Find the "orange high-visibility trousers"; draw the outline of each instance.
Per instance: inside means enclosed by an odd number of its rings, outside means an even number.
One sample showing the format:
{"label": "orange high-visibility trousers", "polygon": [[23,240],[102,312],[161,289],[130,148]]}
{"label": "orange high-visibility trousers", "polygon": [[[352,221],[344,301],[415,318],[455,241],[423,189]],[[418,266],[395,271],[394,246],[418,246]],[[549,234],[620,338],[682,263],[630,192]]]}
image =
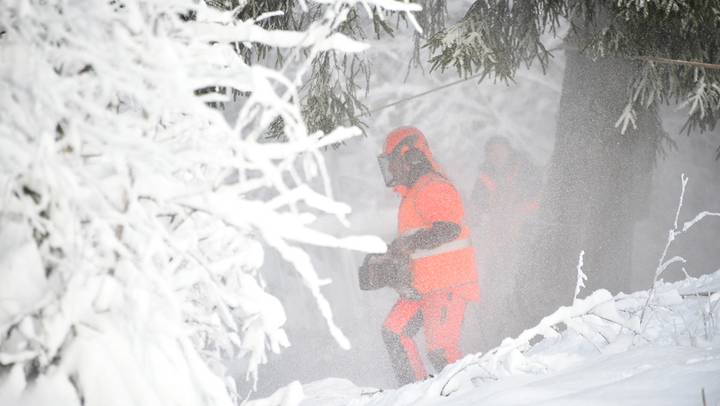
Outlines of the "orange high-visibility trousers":
{"label": "orange high-visibility trousers", "polygon": [[429,360],[438,373],[448,363],[455,362],[461,355],[459,347],[460,335],[467,302],[474,299],[477,287],[468,284],[429,293],[418,300],[399,298],[383,324],[383,337],[399,384],[402,385],[426,378],[427,373],[413,338],[423,327]]}

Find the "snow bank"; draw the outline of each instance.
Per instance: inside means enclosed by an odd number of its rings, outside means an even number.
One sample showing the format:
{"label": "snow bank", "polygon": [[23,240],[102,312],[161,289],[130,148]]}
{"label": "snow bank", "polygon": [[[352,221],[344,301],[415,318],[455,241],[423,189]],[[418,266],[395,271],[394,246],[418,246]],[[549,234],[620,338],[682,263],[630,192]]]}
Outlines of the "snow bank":
{"label": "snow bank", "polygon": [[341,380],[327,380],[306,385],[304,405],[450,405],[488,404],[497,405],[648,405],[700,405],[703,393],[709,406],[720,402],[720,293],[720,272],[674,283],[658,283],[644,322],[640,324],[640,316],[650,291],[612,296],[606,291],[599,290],[570,306],[561,308],[515,338],[507,338],[501,345],[486,353],[469,355],[444,369],[438,376],[394,390],[361,389]]}

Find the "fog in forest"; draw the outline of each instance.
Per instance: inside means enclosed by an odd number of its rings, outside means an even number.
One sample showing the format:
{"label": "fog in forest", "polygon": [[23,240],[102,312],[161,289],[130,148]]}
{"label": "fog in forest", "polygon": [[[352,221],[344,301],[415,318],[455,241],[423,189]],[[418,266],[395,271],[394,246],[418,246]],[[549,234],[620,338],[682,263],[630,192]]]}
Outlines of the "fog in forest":
{"label": "fog in forest", "polygon": [[648,0],[595,1],[431,0],[173,0],[45,1],[5,1],[0,7],[0,406],[151,406],[528,405],[545,404],[720,405],[720,67],[720,1]]}
{"label": "fog in forest", "polygon": [[[353,206],[349,230],[332,218],[319,219],[319,229],[341,235],[374,234],[389,242],[395,237],[399,197],[384,185],[376,157],[381,152],[385,135],[397,126],[417,126],[428,139],[433,155],[459,190],[468,216],[473,209],[473,189],[485,157],[485,142],[496,136],[505,137],[514,151],[529,163],[537,187],[539,210],[526,220],[515,239],[495,253],[504,263],[494,267],[478,264],[481,300],[471,305],[463,323],[462,348],[464,354],[487,350],[536,323],[543,316],[571,300],[578,257],[584,237],[572,237],[572,226],[565,235],[574,240],[549,246],[546,240],[555,227],[569,226],[546,212],[553,200],[547,197],[562,97],[571,104],[575,95],[563,93],[563,86],[573,86],[583,92],[597,93],[598,105],[613,98],[613,84],[587,83],[581,70],[563,82],[568,54],[559,50],[544,73],[538,66],[520,70],[513,83],[470,80],[365,116],[365,136],[324,151],[336,198]],[[681,173],[690,178],[679,219],[686,222],[702,210],[720,210],[720,162],[716,158],[720,130],[688,135],[681,130],[688,114],[677,107],[663,107],[658,113],[661,129],[669,136],[658,153],[637,147],[614,162],[603,161],[602,155],[589,158],[578,155],[570,160],[576,171],[586,170],[597,177],[597,184],[569,186],[553,193],[576,194],[570,209],[580,212],[593,202],[600,207],[611,202],[634,201],[635,214],[629,218],[609,207],[593,224],[609,246],[602,263],[615,269],[602,269],[585,256],[589,290],[597,289],[609,278],[618,281],[616,286],[606,286],[615,293],[651,288],[653,276],[673,221],[681,189]],[[305,383],[331,376],[350,379],[359,386],[387,388],[397,387],[381,334],[381,326],[398,295],[390,288],[362,292],[358,286],[358,273],[364,254],[327,248],[306,247],[320,275],[333,281],[322,289],[332,306],[335,320],[351,340],[352,350],[342,350],[329,334],[314,301],[291,266],[267,249],[264,267],[285,270],[267,281],[269,292],[281,298],[287,314],[287,332],[292,346],[278,356],[271,354],[269,363],[260,369],[258,392],[252,396],[262,397],[295,380]],[[428,65],[410,66],[412,35],[407,30],[394,38],[371,41],[372,76],[366,102],[371,109],[418,94],[458,79],[454,72],[429,72]],[[674,242],[669,255],[685,256],[684,270],[693,277],[720,269],[720,220],[710,219]],[[598,131],[592,118],[601,113],[589,110],[590,117],[574,117],[568,131]],[[490,230],[474,226],[473,245],[482,258],[483,243],[495,239]],[[608,166],[630,165],[634,179],[619,177],[608,183]],[[605,69],[610,77],[623,75],[613,66],[584,66],[576,62],[574,69]],[[683,271],[678,265],[661,276],[666,281],[684,278]],[[603,181],[612,187],[595,198],[587,192],[601,187]],[[543,265],[542,255],[554,257],[553,265]],[[415,339],[423,347],[422,332]]]}

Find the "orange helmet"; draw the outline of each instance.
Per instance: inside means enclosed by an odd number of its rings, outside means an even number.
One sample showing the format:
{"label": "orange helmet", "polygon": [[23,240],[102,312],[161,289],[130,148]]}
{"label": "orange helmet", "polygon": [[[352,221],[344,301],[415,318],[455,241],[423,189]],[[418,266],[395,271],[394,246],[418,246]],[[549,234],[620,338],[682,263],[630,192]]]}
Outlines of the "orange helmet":
{"label": "orange helmet", "polygon": [[395,172],[390,166],[397,165],[401,158],[412,161],[421,160],[423,156],[431,166],[433,170],[440,172],[439,168],[433,159],[425,136],[419,129],[409,126],[398,128],[392,131],[387,135],[383,149],[383,153],[378,156],[380,167],[387,186],[397,186],[400,180]]}
{"label": "orange helmet", "polygon": [[414,127],[408,126],[400,127],[392,131],[387,135],[384,146],[384,153],[389,156],[396,152],[395,149],[402,144],[402,150],[396,153],[404,154],[411,146],[421,151],[425,155],[428,160],[432,161],[432,157],[428,145],[426,138],[420,130]]}

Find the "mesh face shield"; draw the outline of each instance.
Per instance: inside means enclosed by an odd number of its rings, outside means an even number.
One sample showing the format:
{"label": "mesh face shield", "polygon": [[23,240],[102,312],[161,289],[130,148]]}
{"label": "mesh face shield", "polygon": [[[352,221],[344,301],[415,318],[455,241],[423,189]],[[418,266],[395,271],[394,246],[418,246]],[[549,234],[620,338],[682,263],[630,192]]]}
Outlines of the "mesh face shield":
{"label": "mesh face shield", "polygon": [[[399,167],[399,161],[403,159],[404,155],[412,151],[415,151],[421,154],[415,147],[415,143],[418,137],[414,135],[410,135],[401,140],[392,150],[390,153],[386,152],[378,156],[378,161],[386,186],[391,187],[397,186],[401,180],[396,176],[403,176],[398,173]],[[392,164],[396,165],[394,173],[391,168]]]}
{"label": "mesh face shield", "polygon": [[391,187],[396,186],[398,181],[393,174],[390,168],[391,162],[392,157],[385,154],[380,154],[377,159],[378,159],[378,163],[386,186]]}

